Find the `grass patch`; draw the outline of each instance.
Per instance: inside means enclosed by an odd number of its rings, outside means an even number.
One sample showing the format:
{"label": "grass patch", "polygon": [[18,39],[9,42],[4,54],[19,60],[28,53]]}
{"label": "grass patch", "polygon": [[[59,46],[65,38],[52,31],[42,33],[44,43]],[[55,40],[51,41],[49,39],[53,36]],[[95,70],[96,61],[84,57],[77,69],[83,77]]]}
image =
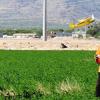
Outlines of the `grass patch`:
{"label": "grass patch", "polygon": [[81,87],[78,82],[76,81],[78,80],[72,80],[66,79],[66,81],[63,81],[60,83],[59,84],[56,88],[57,93],[62,94],[69,94],[79,92],[81,92],[82,85]]}

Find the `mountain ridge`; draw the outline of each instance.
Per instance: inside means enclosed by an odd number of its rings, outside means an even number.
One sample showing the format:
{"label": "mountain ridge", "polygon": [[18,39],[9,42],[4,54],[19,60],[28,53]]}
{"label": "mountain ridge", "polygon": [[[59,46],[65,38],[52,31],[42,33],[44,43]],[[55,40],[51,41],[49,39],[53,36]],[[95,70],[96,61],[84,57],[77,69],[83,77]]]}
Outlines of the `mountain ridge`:
{"label": "mountain ridge", "polygon": [[[59,24],[62,26],[65,26],[72,21],[77,21],[79,19],[87,17],[92,15],[93,14],[98,19],[99,19],[100,13],[99,14],[100,8],[100,1],[98,0],[66,0],[52,0],[54,1],[47,0],[47,5],[48,25],[52,25],[51,26]],[[10,21],[12,22],[16,20],[19,20],[19,24],[20,24],[20,20],[24,20],[29,21],[27,20],[32,20],[30,27],[33,25],[33,27],[36,23],[38,27],[38,23],[41,27],[42,23],[42,19],[43,5],[43,0],[10,0],[12,1],[6,0],[0,0],[0,20],[5,23],[10,24],[11,24]],[[2,26],[1,22],[0,25],[1,26]],[[8,21],[10,22],[8,23],[7,21]]]}

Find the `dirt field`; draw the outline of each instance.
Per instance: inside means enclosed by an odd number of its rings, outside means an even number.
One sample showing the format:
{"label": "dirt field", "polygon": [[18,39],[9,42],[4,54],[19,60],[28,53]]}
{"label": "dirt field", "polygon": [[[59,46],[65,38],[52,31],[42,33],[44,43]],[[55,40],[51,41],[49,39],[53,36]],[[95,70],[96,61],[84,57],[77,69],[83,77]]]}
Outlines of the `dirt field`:
{"label": "dirt field", "polygon": [[[100,45],[100,40],[94,39],[74,39],[71,37],[54,37],[56,38],[48,39],[46,42],[41,39],[36,38],[30,39],[12,39],[8,38],[10,39],[4,38],[6,39],[0,39],[0,49],[9,50],[93,50],[97,49]],[[61,43],[63,43],[68,47],[66,48],[61,48]]]}

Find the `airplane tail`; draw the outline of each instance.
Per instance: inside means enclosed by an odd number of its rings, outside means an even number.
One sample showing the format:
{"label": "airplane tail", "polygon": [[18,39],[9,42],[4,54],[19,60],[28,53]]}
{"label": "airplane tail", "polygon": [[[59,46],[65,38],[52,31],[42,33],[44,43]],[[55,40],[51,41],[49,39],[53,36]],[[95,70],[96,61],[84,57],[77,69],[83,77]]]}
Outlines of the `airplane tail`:
{"label": "airplane tail", "polygon": [[74,29],[75,27],[74,23],[70,23],[69,26],[71,29]]}
{"label": "airplane tail", "polygon": [[92,14],[92,19],[95,20],[94,14]]}

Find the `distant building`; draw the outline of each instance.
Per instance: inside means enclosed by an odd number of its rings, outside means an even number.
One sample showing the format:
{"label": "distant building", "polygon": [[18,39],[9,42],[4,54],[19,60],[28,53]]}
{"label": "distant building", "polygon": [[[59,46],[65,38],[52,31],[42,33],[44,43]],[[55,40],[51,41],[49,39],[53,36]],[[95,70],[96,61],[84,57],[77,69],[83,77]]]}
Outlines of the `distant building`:
{"label": "distant building", "polygon": [[16,34],[13,34],[13,38],[35,38],[36,36],[35,32],[34,34],[30,33],[26,34],[20,33]]}
{"label": "distant building", "polygon": [[7,38],[7,35],[3,35],[3,38]]}
{"label": "distant building", "polygon": [[28,34],[23,33],[19,33],[17,34],[13,34],[12,36],[6,35],[1,36],[4,38],[16,38],[18,39],[23,38],[38,38],[38,37],[35,32],[34,34],[31,33],[26,33]]}
{"label": "distant building", "polygon": [[81,31],[83,30],[79,31],[74,31],[72,35],[73,38],[86,38],[86,31]]}

